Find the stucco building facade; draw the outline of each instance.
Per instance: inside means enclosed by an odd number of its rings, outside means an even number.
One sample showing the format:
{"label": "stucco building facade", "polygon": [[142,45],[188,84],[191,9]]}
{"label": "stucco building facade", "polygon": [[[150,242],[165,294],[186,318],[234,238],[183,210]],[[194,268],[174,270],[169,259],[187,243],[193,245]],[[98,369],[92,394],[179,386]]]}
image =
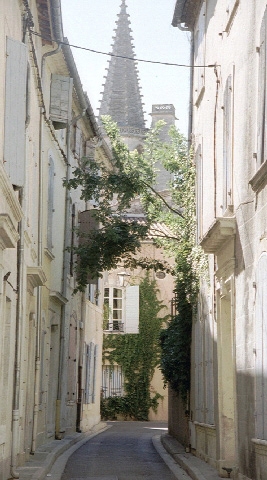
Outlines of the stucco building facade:
{"label": "stucco building facade", "polygon": [[1,2],[0,23],[0,105],[2,113],[0,119],[0,313],[0,479],[18,477],[18,469],[40,445],[54,438],[60,439],[72,432],[97,428],[100,421],[100,401],[102,334],[102,302],[91,285],[84,294],[72,295],[76,285],[75,258],[65,249],[77,241],[72,228],[79,225],[79,214],[92,206],[80,200],[80,190],[70,192],[63,187],[63,178],[70,178],[73,167],[78,165],[82,156],[94,155],[109,163],[110,152],[102,138],[89,101],[83,90],[71,51],[63,34],[60,0],[24,1],[13,0],[9,2]]}
{"label": "stucco building facade", "polygon": [[202,283],[199,299],[197,315],[193,322],[191,399],[189,424],[190,430],[188,442],[195,454],[215,466],[223,477],[227,477],[227,468],[231,473],[231,478],[260,480],[267,478],[266,394],[267,390],[266,355],[267,348],[266,325],[266,210],[267,206],[266,171],[266,133],[265,129],[266,89],[266,0],[257,0],[250,2],[239,0],[207,0],[201,1],[177,0],[172,25],[192,32],[192,80],[191,91],[192,113],[192,140],[197,172],[197,213],[198,231],[197,240],[209,256],[209,280]]}

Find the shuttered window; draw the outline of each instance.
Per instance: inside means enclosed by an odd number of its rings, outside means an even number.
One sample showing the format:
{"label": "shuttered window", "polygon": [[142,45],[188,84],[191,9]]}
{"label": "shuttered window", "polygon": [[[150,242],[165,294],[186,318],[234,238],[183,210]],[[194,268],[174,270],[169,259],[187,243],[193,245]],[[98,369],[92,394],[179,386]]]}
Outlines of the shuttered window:
{"label": "shuttered window", "polygon": [[134,334],[139,333],[139,286],[129,286],[125,288],[110,287],[104,288],[104,304],[106,321],[105,330],[115,332],[120,332],[128,334]]}
{"label": "shuttered window", "polygon": [[259,260],[256,279],[256,295],[255,314],[256,352],[255,371],[256,393],[256,435],[258,439],[267,440],[267,346],[267,267],[267,253],[263,253]]}
{"label": "shuttered window", "polygon": [[195,46],[195,57],[194,61],[196,66],[194,73],[194,103],[198,106],[202,98],[204,92],[205,80],[205,67],[204,69],[205,61],[205,41],[206,19],[206,1],[204,0],[202,5],[198,19],[198,23],[195,32],[195,36],[194,40]]}
{"label": "shuttered window", "polygon": [[126,287],[126,298],[125,319],[126,317],[125,324],[125,333],[129,333],[134,334],[139,333],[139,286],[135,285],[137,286],[132,286]]}
{"label": "shuttered window", "polygon": [[7,37],[6,54],[6,74],[5,97],[5,123],[4,146],[4,165],[7,172],[13,185],[24,186],[25,182],[25,135],[26,113],[27,74],[27,45]]}
{"label": "shuttered window", "polygon": [[231,206],[233,202],[232,197],[232,143],[232,102],[233,92],[232,77],[230,74],[227,79],[224,94],[223,122],[223,208],[225,211],[230,204]]}
{"label": "shuttered window", "polygon": [[96,375],[98,356],[98,345],[96,345],[92,342],[89,344],[85,344],[85,378],[84,399],[84,403],[87,404],[91,403],[95,403],[96,385]]}
{"label": "shuttered window", "polygon": [[266,151],[266,123],[267,119],[266,110],[267,106],[266,97],[266,66],[267,48],[266,36],[267,30],[266,26],[267,16],[267,10],[266,8],[264,15],[261,26],[260,35],[259,60],[259,66],[258,89],[258,104],[257,127],[257,167],[259,168],[263,162],[265,162],[267,158]]}
{"label": "shuttered window", "polygon": [[197,241],[198,241],[202,238],[203,234],[203,165],[202,152],[201,145],[199,145],[197,149],[195,158],[196,168],[196,179],[197,201],[197,206],[196,204],[197,210]]}
{"label": "shuttered window", "polygon": [[73,84],[73,80],[72,78],[54,74],[52,74],[51,79],[50,104],[50,117],[56,129],[66,128],[67,124],[71,119],[72,94]]}
{"label": "shuttered window", "polygon": [[54,177],[55,173],[54,164],[52,157],[50,155],[49,160],[48,181],[48,198],[47,219],[47,248],[51,251],[52,251],[53,245],[53,227],[54,205]]}

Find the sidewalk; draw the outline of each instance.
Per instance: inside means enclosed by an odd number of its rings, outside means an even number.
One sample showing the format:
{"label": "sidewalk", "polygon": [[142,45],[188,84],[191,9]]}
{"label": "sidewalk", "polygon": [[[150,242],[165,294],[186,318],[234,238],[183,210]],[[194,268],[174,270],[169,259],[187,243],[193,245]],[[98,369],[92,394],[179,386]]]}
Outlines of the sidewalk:
{"label": "sidewalk", "polygon": [[46,444],[40,446],[32,457],[26,462],[24,466],[18,468],[20,480],[42,480],[47,477],[52,477],[51,480],[60,479],[68,459],[76,449],[80,448],[87,441],[110,427],[104,422],[102,422],[93,429],[85,433],[75,433],[60,440],[53,440]]}
{"label": "sidewalk", "polygon": [[221,478],[218,474],[217,470],[202,460],[194,456],[193,454],[185,452],[185,448],[174,438],[167,434],[161,436],[160,440],[164,448],[172,457],[177,464],[188,474],[190,479],[197,480],[220,480]]}
{"label": "sidewalk", "polygon": [[[53,440],[46,444],[39,447],[35,453],[23,467],[18,468],[20,476],[20,480],[43,480],[46,478],[52,480],[60,480],[67,462],[70,456],[87,441],[110,427],[105,422],[101,422],[94,430],[84,433],[76,433],[66,437],[62,440]],[[220,478],[216,470],[201,460],[189,453],[186,453],[184,447],[175,439],[167,434],[162,435],[157,435],[153,437],[153,441],[154,447],[171,470],[178,480],[219,480]]]}

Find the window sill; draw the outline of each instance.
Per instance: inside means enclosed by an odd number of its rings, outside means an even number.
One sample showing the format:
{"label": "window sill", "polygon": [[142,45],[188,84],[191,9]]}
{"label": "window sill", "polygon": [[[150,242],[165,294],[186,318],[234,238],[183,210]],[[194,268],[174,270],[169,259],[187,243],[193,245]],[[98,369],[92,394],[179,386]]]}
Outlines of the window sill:
{"label": "window sill", "polygon": [[267,182],[267,159],[260,167],[252,178],[249,182],[253,191],[257,193],[266,186]]}
{"label": "window sill", "polygon": [[241,0],[236,0],[233,6],[231,11],[228,14],[228,20],[225,28],[225,32],[226,31],[228,35],[230,31],[236,14],[240,1]]}
{"label": "window sill", "polygon": [[252,443],[253,443],[260,446],[267,447],[267,440],[257,439],[258,438],[253,438],[251,439]]}
{"label": "window sill", "polygon": [[204,95],[205,91],[205,86],[203,85],[200,90],[195,101],[195,106],[198,108],[199,107]]}

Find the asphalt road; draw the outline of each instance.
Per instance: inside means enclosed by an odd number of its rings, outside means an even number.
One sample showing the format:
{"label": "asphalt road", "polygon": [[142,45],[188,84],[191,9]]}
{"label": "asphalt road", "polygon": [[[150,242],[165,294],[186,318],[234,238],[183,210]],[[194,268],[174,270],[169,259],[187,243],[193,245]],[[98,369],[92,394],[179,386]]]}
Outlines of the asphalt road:
{"label": "asphalt road", "polygon": [[91,439],[74,452],[66,464],[61,480],[101,480],[176,480],[176,479],[155,449],[152,442],[152,437],[160,434],[167,430],[167,424],[156,422],[108,422],[110,428]]}

